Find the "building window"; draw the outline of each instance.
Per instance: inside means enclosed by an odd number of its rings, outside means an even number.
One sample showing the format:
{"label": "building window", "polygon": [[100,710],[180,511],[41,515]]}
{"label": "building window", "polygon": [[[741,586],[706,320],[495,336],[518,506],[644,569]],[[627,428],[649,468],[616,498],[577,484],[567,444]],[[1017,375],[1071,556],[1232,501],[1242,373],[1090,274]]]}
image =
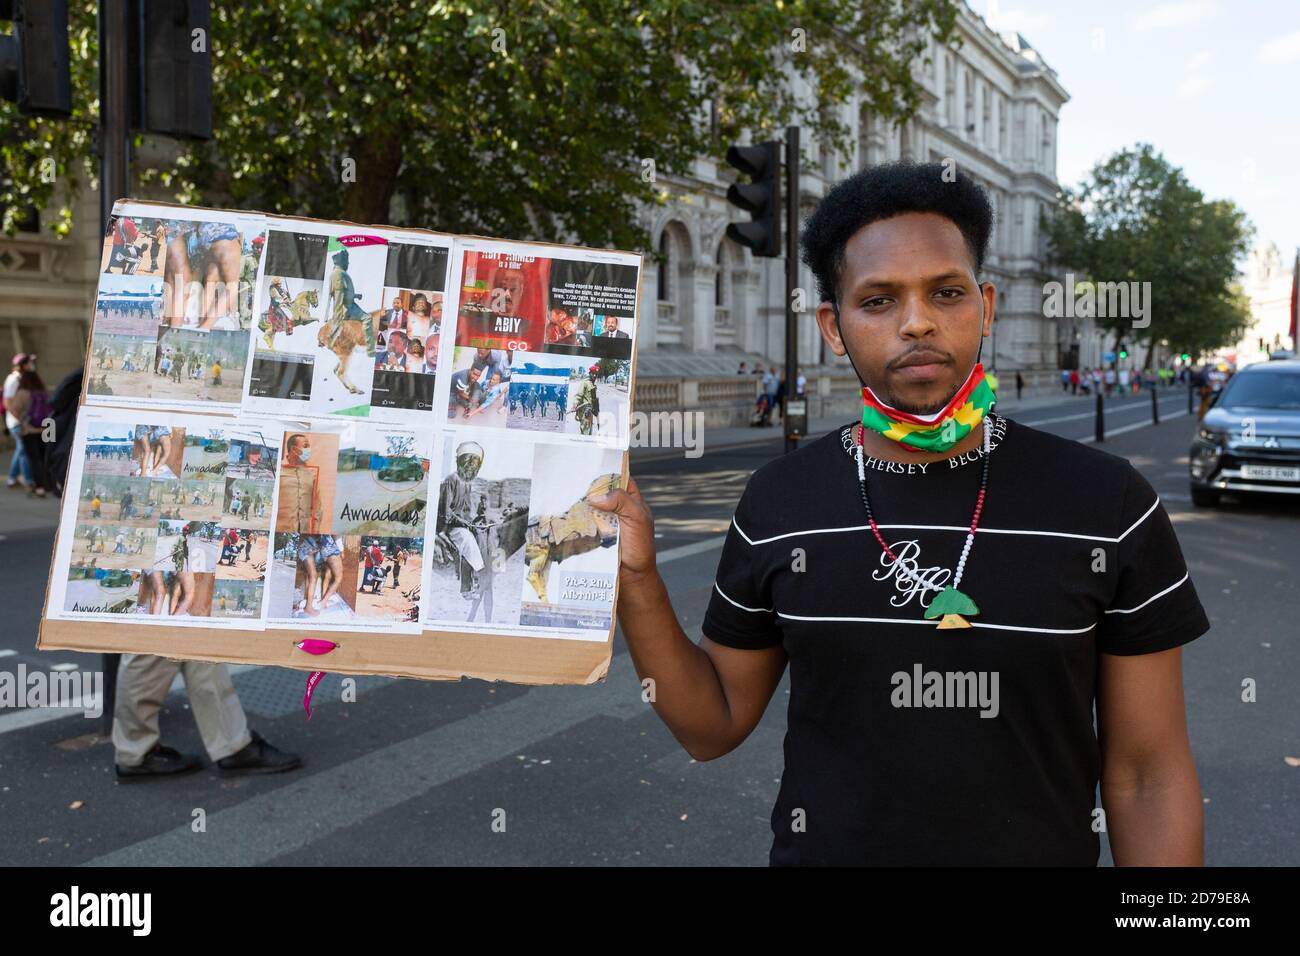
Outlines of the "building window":
{"label": "building window", "polygon": [[973,132],[975,111],[974,86],[974,78],[970,69],[965,69],[964,74],[965,79],[964,116],[964,127],[967,134]]}
{"label": "building window", "polygon": [[670,245],[667,227],[661,234],[658,248],[659,256],[657,267],[657,300],[664,302],[670,301],[669,275],[671,262],[670,257]]}
{"label": "building window", "polygon": [[982,114],[980,134],[980,142],[987,144],[991,138],[991,129],[992,131],[990,96],[988,87],[986,85],[981,87],[981,102]]}
{"label": "building window", "polygon": [[1000,96],[998,98],[998,150],[999,154],[1005,157],[1007,152],[1007,115],[1008,103],[1006,99]]}
{"label": "building window", "polygon": [[950,126],[955,125],[956,121],[956,73],[953,55],[949,54],[945,58],[945,83],[944,92],[945,112],[947,121]]}
{"label": "building window", "polygon": [[715,306],[720,308],[726,306],[725,283],[726,279],[725,272],[725,261],[723,245],[721,241],[717,248],[715,259],[717,269],[715,275]]}

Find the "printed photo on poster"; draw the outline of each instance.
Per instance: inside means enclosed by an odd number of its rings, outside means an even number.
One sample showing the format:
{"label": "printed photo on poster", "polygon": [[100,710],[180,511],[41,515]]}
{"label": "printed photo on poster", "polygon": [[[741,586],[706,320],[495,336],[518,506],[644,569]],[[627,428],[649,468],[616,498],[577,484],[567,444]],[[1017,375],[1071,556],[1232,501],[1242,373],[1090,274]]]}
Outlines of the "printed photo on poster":
{"label": "printed photo on poster", "polygon": [[630,360],[537,353],[518,356],[507,399],[507,426],[515,430],[556,433],[598,438],[603,444],[618,445],[626,441],[629,415]]}
{"label": "printed photo on poster", "polygon": [[334,533],[406,536],[421,535],[424,527],[429,493],[427,436],[370,425],[358,425],[345,430],[337,459],[333,520],[328,529]]}
{"label": "printed photo on poster", "polygon": [[311,619],[313,624],[353,622],[357,619],[356,607],[358,584],[359,538],[353,538],[349,549],[343,535],[288,533],[275,533],[269,583],[268,619],[285,621]]}
{"label": "printed photo on poster", "polygon": [[391,537],[364,535],[358,539],[358,554],[360,561],[355,609],[359,617],[383,621],[418,623],[424,547],[424,537]]}
{"label": "printed photo on poster", "polygon": [[634,333],[638,271],[637,266],[557,256],[551,263],[544,351],[623,360],[631,359]]}
{"label": "printed photo on poster", "polygon": [[[329,236],[322,232],[306,232],[276,227],[273,220],[267,229],[262,268],[256,283],[253,305],[256,321],[254,358],[247,388],[249,397],[306,405],[310,399],[316,353],[314,331],[320,327],[324,317],[324,290]],[[277,410],[280,406],[268,406],[266,410]]]}
{"label": "printed photo on poster", "polygon": [[550,260],[501,247],[501,251],[465,251],[463,257],[456,344],[461,347],[532,351],[539,351],[543,343]]}
{"label": "printed photo on poster", "polygon": [[517,625],[526,566],[523,551],[532,481],[534,447],[531,443],[487,437],[475,440],[447,441],[444,448],[433,542],[427,542],[429,590],[424,596],[425,620],[431,622]]}
{"label": "printed photo on poster", "polygon": [[512,361],[518,353],[494,349],[454,347],[448,398],[448,420],[456,424],[472,425],[478,427],[507,427],[507,399],[513,372]]}
{"label": "printed photo on poster", "polygon": [[[73,446],[50,589],[50,615],[128,615],[143,622],[166,622],[198,626],[214,617],[214,584],[217,577],[256,581],[263,577],[277,475],[259,470],[257,479],[227,475],[233,447],[251,448],[267,423],[245,424],[215,417],[88,407],[81,414]],[[274,463],[279,456],[276,442],[258,440],[255,448]],[[261,602],[253,613],[241,627],[261,626]],[[284,429],[276,422],[272,435]],[[104,601],[106,589],[114,599]]]}
{"label": "printed photo on poster", "polygon": [[332,530],[340,437],[337,432],[303,431],[285,433],[281,447],[283,451],[279,476],[279,490],[275,531],[311,534]]}
{"label": "printed photo on poster", "polygon": [[614,589],[618,568],[618,519],[614,514],[591,507],[587,499],[621,486],[622,452],[569,445],[540,445],[536,448],[525,549],[528,570],[523,588],[519,624],[529,627],[586,630],[605,635],[612,623]]}

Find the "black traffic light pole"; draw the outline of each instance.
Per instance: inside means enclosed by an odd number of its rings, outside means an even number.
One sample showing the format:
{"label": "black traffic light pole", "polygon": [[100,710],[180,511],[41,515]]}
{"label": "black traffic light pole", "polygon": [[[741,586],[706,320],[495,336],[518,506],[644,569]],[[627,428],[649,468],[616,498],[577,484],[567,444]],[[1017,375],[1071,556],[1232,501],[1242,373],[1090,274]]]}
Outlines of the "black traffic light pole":
{"label": "black traffic light pole", "polygon": [[786,321],[785,354],[786,379],[782,420],[785,437],[785,451],[789,453],[797,448],[799,438],[807,432],[807,396],[796,396],[798,376],[798,313],[795,308],[795,291],[799,283],[798,264],[800,153],[800,130],[798,126],[789,126],[786,132],[786,301]]}
{"label": "black traffic light pole", "polygon": [[[100,118],[99,133],[101,236],[107,233],[115,200],[128,197],[131,143],[128,131],[130,78],[129,69],[130,5],[128,0],[101,0],[98,12],[98,34],[100,62]],[[116,682],[120,654],[103,654],[104,689],[102,705],[101,732],[106,736],[111,734],[116,693]]]}

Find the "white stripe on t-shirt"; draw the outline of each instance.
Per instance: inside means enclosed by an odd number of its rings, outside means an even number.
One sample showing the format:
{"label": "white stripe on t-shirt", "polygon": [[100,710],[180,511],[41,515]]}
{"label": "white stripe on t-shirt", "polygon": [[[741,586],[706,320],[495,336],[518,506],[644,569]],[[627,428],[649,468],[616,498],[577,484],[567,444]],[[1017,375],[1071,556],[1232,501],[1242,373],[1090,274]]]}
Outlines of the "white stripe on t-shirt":
{"label": "white stripe on t-shirt", "polygon": [[1113,614],[1117,613],[1128,614],[1138,611],[1160,598],[1175,590],[1189,579],[1189,574],[1185,573],[1183,577],[1172,585],[1157,593],[1140,604],[1135,607],[1128,609],[1108,609],[1103,612],[1107,614]]}

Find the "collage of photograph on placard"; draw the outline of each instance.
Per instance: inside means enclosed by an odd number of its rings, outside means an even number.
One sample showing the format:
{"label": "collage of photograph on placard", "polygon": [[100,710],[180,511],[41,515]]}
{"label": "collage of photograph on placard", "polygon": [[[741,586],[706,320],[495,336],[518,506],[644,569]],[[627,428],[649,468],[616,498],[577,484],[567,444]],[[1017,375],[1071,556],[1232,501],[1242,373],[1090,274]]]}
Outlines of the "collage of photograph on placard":
{"label": "collage of photograph on placard", "polygon": [[58,618],[289,628],[407,634],[430,628],[604,641],[612,624],[618,521],[588,505],[587,498],[620,482],[628,434],[640,261],[635,255],[136,202],[118,203],[104,243],[87,375],[87,405],[69,473],[77,499],[66,508],[48,614]]}
{"label": "collage of photograph on placard", "polygon": [[266,250],[253,304],[257,317],[254,359],[248,374],[244,410],[253,413],[322,417],[345,416],[415,424],[428,418],[432,404],[450,247],[388,231],[271,220],[268,226]]}
{"label": "collage of photograph on placard", "polygon": [[424,541],[429,491],[429,439],[424,433],[371,423],[330,425],[284,433],[270,583],[268,620],[340,629],[358,628],[418,631]]}
{"label": "collage of photograph on placard", "polygon": [[204,210],[176,209],[138,204],[118,204],[103,245],[100,280],[96,296],[94,331],[86,364],[86,391],[88,402],[101,405],[170,407],[212,410],[213,405],[231,411],[239,408],[248,355],[254,285],[264,237],[261,217]]}
{"label": "collage of photograph on placard", "polygon": [[119,614],[154,623],[192,623],[204,619],[243,618],[260,622],[276,482],[277,432],[258,423],[104,409],[86,413],[81,440],[74,447],[75,507],[65,512],[60,548],[67,547],[67,573],[60,610],[69,616]]}
{"label": "collage of photograph on placard", "polygon": [[511,434],[448,436],[443,449],[436,512],[431,517],[429,565],[426,571],[425,622],[445,628],[550,636],[577,636],[604,641],[612,624],[613,587],[617,572],[617,517],[592,507],[586,499],[621,486],[622,455],[621,451],[570,445],[538,444]]}
{"label": "collage of photograph on placard", "polygon": [[623,447],[627,442],[638,272],[637,265],[578,256],[544,247],[474,241],[462,252],[458,286],[457,324],[451,362],[447,414],[448,424],[570,436],[610,447]]}

